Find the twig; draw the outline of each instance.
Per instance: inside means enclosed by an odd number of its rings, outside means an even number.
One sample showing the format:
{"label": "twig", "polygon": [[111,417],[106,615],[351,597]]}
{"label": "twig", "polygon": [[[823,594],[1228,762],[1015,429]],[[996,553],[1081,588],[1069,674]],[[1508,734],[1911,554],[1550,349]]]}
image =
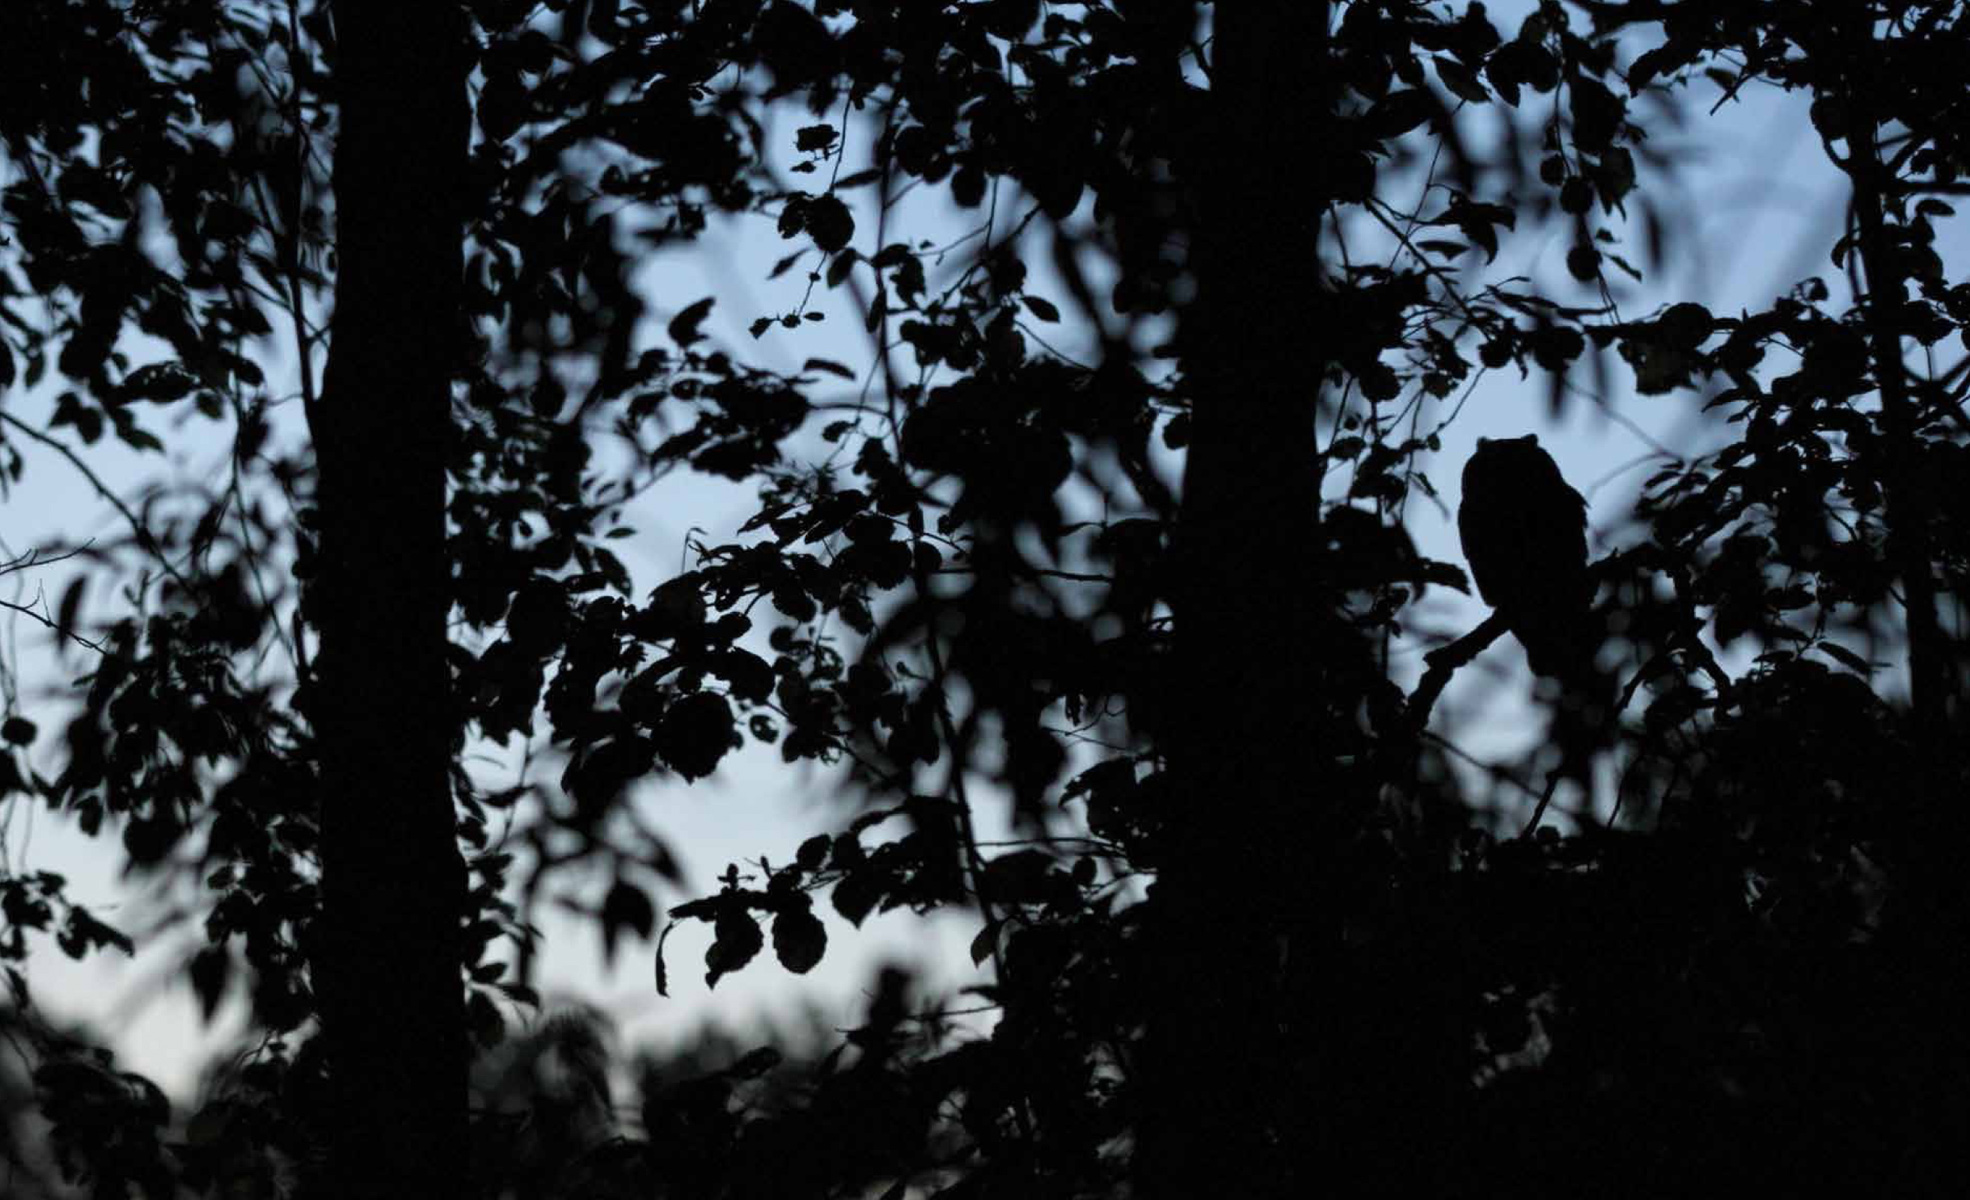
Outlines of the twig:
{"label": "twig", "polygon": [[32,439],[52,448],[68,460],[71,464],[92,486],[102,498],[109,502],[130,526],[143,549],[158,561],[164,572],[188,592],[195,594],[196,590],[191,582],[173,565],[146,526],[82,459],[71,447],[37,429],[9,413],[0,410],[0,421],[18,430]]}
{"label": "twig", "polygon": [[62,636],[74,641],[101,654],[108,654],[101,644],[65,628],[30,605],[21,604],[0,599],[0,607],[27,615]]}

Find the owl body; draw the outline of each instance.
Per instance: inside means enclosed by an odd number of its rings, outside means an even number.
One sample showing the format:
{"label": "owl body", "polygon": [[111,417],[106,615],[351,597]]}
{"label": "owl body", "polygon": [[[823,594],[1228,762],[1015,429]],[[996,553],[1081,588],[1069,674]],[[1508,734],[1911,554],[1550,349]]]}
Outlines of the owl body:
{"label": "owl body", "polygon": [[1597,640],[1589,633],[1593,587],[1587,572],[1586,503],[1565,481],[1553,459],[1530,434],[1514,439],[1481,439],[1464,469],[1458,521],[1461,543],[1481,598],[1503,617],[1524,650],[1535,674],[1569,679],[1589,672]]}

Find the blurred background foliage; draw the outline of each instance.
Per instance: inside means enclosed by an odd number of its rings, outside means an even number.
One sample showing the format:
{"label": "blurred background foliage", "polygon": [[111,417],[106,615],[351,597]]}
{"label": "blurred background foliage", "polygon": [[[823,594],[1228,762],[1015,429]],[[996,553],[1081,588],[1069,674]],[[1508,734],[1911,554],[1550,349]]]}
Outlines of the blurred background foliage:
{"label": "blurred background foliage", "polygon": [[[1253,1143],[1272,1147],[1256,1194],[1371,1176],[1436,1193],[1590,1187],[1610,1194],[1786,1179],[1918,1194],[1946,1173],[1966,1102],[1959,987],[1964,541],[1967,286],[1946,241],[1964,168],[1965,16],[1949,4],[1539,3],[1505,17],[1477,3],[1225,7],[1198,3],[471,1],[473,111],[464,311],[429,332],[456,364],[449,497],[457,819],[472,881],[461,943],[471,1025],[475,1186],[510,1196],[1120,1195],[1154,1091],[1165,911],[1247,862],[1251,935],[1277,956],[1225,956],[1195,982],[1274,1006]],[[39,0],[9,12],[0,46],[0,472],[76,470],[119,515],[115,532],[24,551],[6,572],[67,581],[56,604],[10,606],[58,636],[77,688],[32,704],[11,677],[0,787],[122,845],[131,872],[191,896],[154,929],[116,930],[67,898],[59,876],[11,867],[0,880],[1,958],[43,933],[77,957],[196,920],[206,943],[184,965],[207,1016],[243,989],[254,1029],[185,1108],[39,1013],[10,965],[9,1158],[20,1195],[292,1195],[319,1165],[323,1085],[310,957],[320,796],[310,709],[319,544],[312,457],[295,411],[315,408],[334,288],[335,10],[311,2]],[[1438,694],[1502,629],[1431,630],[1414,607],[1430,588],[1468,590],[1461,566],[1425,556],[1404,523],[1410,505],[1441,501],[1427,465],[1479,379],[1494,371],[1567,407],[1632,393],[1722,414],[1733,438],[1714,454],[1664,454],[1595,574],[1619,721],[1564,826],[1520,831],[1518,813],[1563,789],[1565,711],[1525,760],[1479,768],[1429,717]],[[1262,603],[1306,630],[1312,658],[1282,663],[1262,635],[1209,647],[1303,689],[1301,744],[1254,738],[1255,765],[1309,763],[1292,836],[1316,882],[1272,878],[1275,850],[1183,875],[1199,821],[1256,830],[1237,795],[1197,795],[1170,760],[1199,704],[1176,657],[1185,594],[1225,584],[1179,530],[1198,496],[1183,464],[1221,395],[1236,317],[1257,312],[1307,412],[1308,512],[1249,511],[1279,585]],[[605,948],[707,923],[706,981],[743,969],[809,972],[832,949],[817,913],[968,911],[992,984],[943,998],[896,970],[872,980],[864,1025],[639,1059],[596,1013],[541,1010],[536,918],[555,901],[596,923]],[[1682,164],[1655,134],[1751,87],[1799,92],[1849,199],[1834,269],[1735,316],[1683,299],[1640,314],[1618,299],[1675,251]],[[836,771],[855,804],[786,859],[734,866],[710,895],[687,895],[662,827],[630,800],[641,779],[701,780],[748,742]],[[661,293],[662,336],[637,273],[738,218],[782,245],[776,311],[748,312],[750,346],[705,332],[723,298]],[[683,471],[746,485],[759,503],[738,528],[694,532],[689,562],[652,585],[617,556],[646,496]],[[1223,22],[1283,38],[1325,17],[1305,79],[1224,77]],[[112,443],[155,456],[188,438],[227,439],[226,467],[123,489],[93,465]],[[1295,180],[1269,222],[1231,239],[1213,180],[1238,173]],[[1566,242],[1565,279],[1505,275],[1499,248],[1536,233]],[[1277,239],[1277,278],[1246,271],[1233,303],[1205,254],[1255,254]],[[1275,128],[1228,133],[1229,104],[1291,101]],[[470,747],[526,746],[513,777],[467,769]],[[837,332],[838,357],[770,354],[813,325]]]}

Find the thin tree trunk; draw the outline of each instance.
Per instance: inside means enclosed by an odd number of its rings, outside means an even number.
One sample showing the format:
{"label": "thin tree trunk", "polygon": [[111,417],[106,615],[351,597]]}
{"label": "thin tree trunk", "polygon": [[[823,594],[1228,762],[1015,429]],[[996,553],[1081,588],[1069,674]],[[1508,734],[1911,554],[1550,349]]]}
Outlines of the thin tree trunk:
{"label": "thin tree trunk", "polygon": [[[1931,528],[1941,485],[1935,457],[1925,445],[1917,398],[1910,393],[1901,337],[1894,326],[1907,299],[1908,272],[1898,264],[1884,219],[1888,178],[1877,136],[1882,120],[1865,85],[1850,92],[1847,172],[1852,183],[1857,247],[1864,269],[1866,328],[1880,398],[1887,486],[1887,557],[1902,583],[1915,754],[1897,780],[1907,852],[1907,880],[1884,916],[1887,943],[1904,955],[1909,982],[1901,989],[1912,1052],[1910,1095],[1921,1096],[1904,1163],[1910,1180],[1961,1188],[1970,1171],[1963,1132],[1970,1119],[1970,1037],[1960,959],[1970,932],[1970,890],[1965,887],[1960,856],[1970,825],[1960,793],[1962,753],[1950,729],[1959,675],[1955,651],[1939,620]],[[1871,27],[1852,34],[1854,45],[1865,45],[1874,35]]]}
{"label": "thin tree trunk", "polygon": [[1942,735],[1957,674],[1950,649],[1939,622],[1929,527],[1934,516],[1933,471],[1923,469],[1920,424],[1909,390],[1901,340],[1892,325],[1907,297],[1907,273],[1898,267],[1884,227],[1884,168],[1876,140],[1876,115],[1861,91],[1850,99],[1852,136],[1848,163],[1861,259],[1867,287],[1869,348],[1879,387],[1883,427],[1889,444],[1888,549],[1892,565],[1902,580],[1912,707],[1918,731],[1927,739]]}
{"label": "thin tree trunk", "polygon": [[1214,162],[1198,184],[1202,224],[1193,243],[1199,293],[1186,315],[1194,404],[1180,520],[1174,699],[1184,710],[1169,757],[1180,797],[1168,854],[1155,888],[1163,970],[1145,1061],[1148,1088],[1136,1159],[1138,1187],[1151,1196],[1279,1195],[1291,1188],[1285,1107],[1295,1083],[1282,1068],[1278,979],[1286,920],[1303,883],[1321,873],[1307,858],[1315,788],[1318,637],[1308,555],[1318,518],[1314,412],[1325,358],[1321,345],[1318,228],[1322,201],[1289,164],[1313,165],[1328,111],[1319,94],[1326,50],[1327,5],[1296,0],[1216,6],[1213,46]]}
{"label": "thin tree trunk", "polygon": [[464,886],[449,784],[453,728],[448,700],[445,498],[450,378],[462,272],[460,182],[465,176],[468,120],[463,31],[455,3],[342,0],[337,5],[339,130],[334,169],[338,270],[332,345],[320,409],[311,415],[318,459],[323,550],[318,738],[322,765],[322,930],[314,970],[332,1071],[331,1186],[336,1197],[434,1198],[465,1195],[466,1043],[457,931]]}

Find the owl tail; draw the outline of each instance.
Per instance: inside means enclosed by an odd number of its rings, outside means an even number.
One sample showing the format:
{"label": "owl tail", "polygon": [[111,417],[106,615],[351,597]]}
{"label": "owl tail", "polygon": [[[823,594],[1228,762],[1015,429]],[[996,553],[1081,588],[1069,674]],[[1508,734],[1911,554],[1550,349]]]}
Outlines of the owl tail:
{"label": "owl tail", "polygon": [[1582,778],[1593,755],[1608,745],[1614,728],[1615,678],[1597,669],[1595,661],[1605,633],[1599,615],[1585,608],[1572,615],[1551,614],[1519,636],[1534,673],[1556,680],[1560,686],[1551,729],[1552,740],[1561,750],[1566,773]]}

